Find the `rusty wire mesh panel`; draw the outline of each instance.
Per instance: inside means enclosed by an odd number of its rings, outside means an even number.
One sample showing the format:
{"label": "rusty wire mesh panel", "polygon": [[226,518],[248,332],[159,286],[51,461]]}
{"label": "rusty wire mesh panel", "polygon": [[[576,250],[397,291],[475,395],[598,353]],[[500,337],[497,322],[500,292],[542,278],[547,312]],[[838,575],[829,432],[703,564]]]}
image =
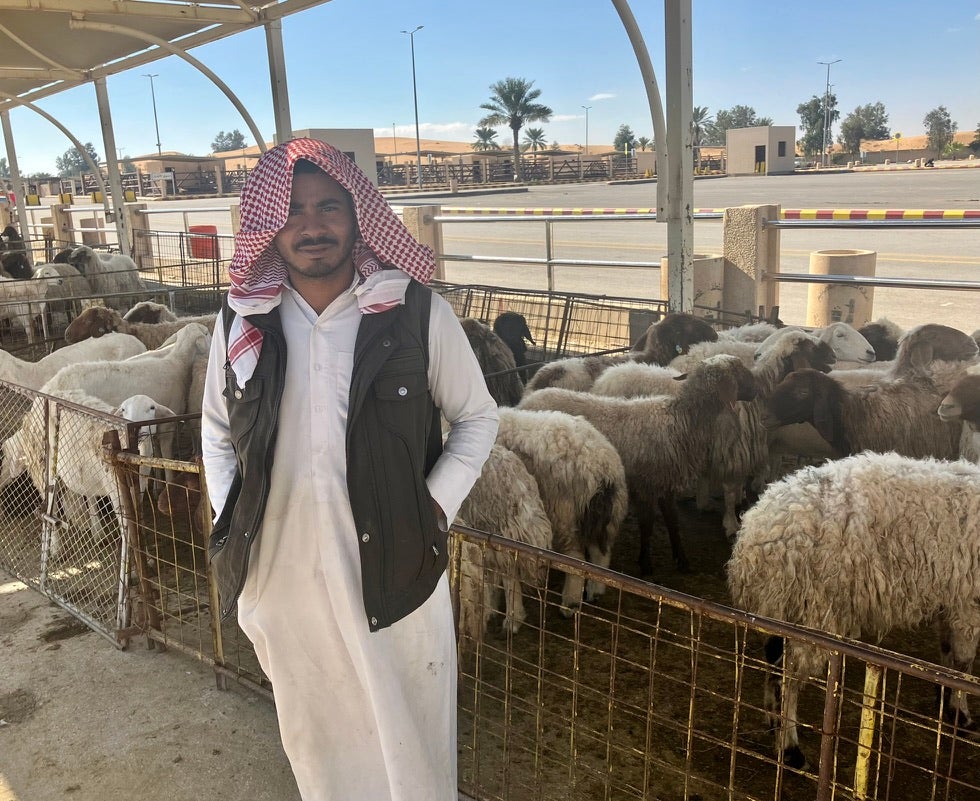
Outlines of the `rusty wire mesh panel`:
{"label": "rusty wire mesh panel", "polygon": [[[509,560],[549,560],[554,573],[547,588],[524,588],[527,619],[516,634],[500,629],[504,614],[490,590],[500,583],[500,560],[478,556],[479,589],[454,581],[460,621],[488,619],[484,630],[461,625],[459,663],[460,787],[478,799],[754,799],[843,798],[918,799],[972,799],[980,797],[980,747],[971,734],[944,724],[936,698],[940,686],[980,693],[980,681],[914,659],[749,616],[724,607],[608,571],[585,567],[583,572],[606,581],[606,594],[568,619],[561,612],[561,571],[583,571],[581,563],[466,530],[457,531],[453,575],[467,574],[459,562],[466,548],[503,550]],[[811,766],[795,771],[776,760],[763,700],[763,685],[769,670],[763,643],[773,633],[837,654],[841,672],[806,680],[798,713],[801,743]],[[869,665],[879,682],[865,681]]]}
{"label": "rusty wire mesh panel", "polygon": [[27,584],[37,588],[40,583],[41,548],[41,523],[38,515],[44,506],[41,491],[44,486],[43,464],[34,473],[41,481],[40,487],[36,486],[30,475],[20,467],[20,438],[16,436],[31,408],[33,393],[9,383],[0,381],[0,455],[0,545],[0,564]]}
{"label": "rusty wire mesh panel", "polygon": [[[206,550],[210,527],[210,505],[202,490],[200,461],[146,458],[137,454],[120,453],[116,459],[123,483],[137,487],[141,477],[147,489],[133,495],[131,539],[134,565],[139,580],[132,584],[130,592],[135,625],[152,641],[191,655],[211,665],[223,676],[229,676],[254,688],[267,690],[270,686],[259,665],[251,644],[240,630],[234,617],[226,621],[218,621],[216,589],[210,581]],[[187,429],[195,416],[184,416],[178,422],[161,425],[177,425]]]}
{"label": "rusty wire mesh panel", "polygon": [[608,349],[628,348],[649,325],[667,311],[666,301],[648,301],[634,299],[527,290],[516,290],[490,286],[435,283],[433,287],[449,302],[458,316],[476,318],[491,326],[498,315],[508,310],[523,314],[536,344],[528,350],[528,358],[545,361],[570,356],[586,354]]}

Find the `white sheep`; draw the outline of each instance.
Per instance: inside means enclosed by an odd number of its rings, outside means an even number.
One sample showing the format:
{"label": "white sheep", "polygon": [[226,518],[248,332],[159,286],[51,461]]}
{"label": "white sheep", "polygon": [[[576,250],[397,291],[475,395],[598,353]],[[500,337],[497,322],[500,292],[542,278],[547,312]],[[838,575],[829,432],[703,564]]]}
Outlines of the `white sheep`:
{"label": "white sheep", "polygon": [[[460,508],[457,523],[544,549],[552,548],[552,529],[540,498],[536,481],[516,454],[499,445],[494,445],[478,479]],[[494,592],[498,584],[504,587],[505,603],[504,632],[517,633],[526,617],[523,601],[522,582],[538,587],[546,586],[546,571],[528,559],[514,559],[512,555],[473,543],[463,542],[460,584],[460,628],[475,641],[480,639],[489,618],[496,608]]]}
{"label": "white sheep", "polygon": [[[125,398],[117,406],[80,390],[63,390],[57,399],[98,412],[105,416],[84,415],[60,403],[60,411],[52,407],[49,419],[45,420],[45,397],[36,397],[19,430],[4,442],[4,482],[8,481],[26,470],[39,492],[43,493],[58,480],[72,496],[81,497],[89,517],[91,532],[97,539],[101,528],[98,498],[108,496],[112,499],[121,523],[115,474],[103,457],[103,434],[116,426],[104,416],[139,422],[174,416],[173,411],[145,395],[139,394]],[[151,424],[138,434],[138,451],[145,456],[152,455],[150,434],[155,433],[155,424]],[[52,528],[48,554],[55,557],[60,549],[60,538],[56,528]],[[123,448],[130,447],[125,430],[121,430],[120,438]],[[145,476],[140,476],[140,491],[146,489]],[[62,493],[62,503],[67,497]]]}
{"label": "white sheep", "polygon": [[49,286],[57,281],[38,282],[33,280],[17,280],[0,275],[0,319],[15,321],[23,328],[29,345],[35,343],[35,335],[33,323],[35,317],[40,316],[42,324],[43,337],[46,342],[49,338],[46,302]]}
{"label": "white sheep", "polygon": [[747,401],[755,397],[756,383],[748,369],[735,357],[722,355],[702,362],[684,379],[678,395],[630,399],[614,398],[551,388],[526,395],[518,408],[533,410],[555,410],[582,416],[595,426],[614,446],[623,462],[632,506],[637,516],[640,532],[639,569],[644,576],[652,573],[652,531],[657,506],[664,517],[674,559],[681,570],[688,570],[689,564],[680,539],[675,498],[692,487],[704,470],[715,428],[713,421],[730,413],[737,400]]}
{"label": "white sheep", "polygon": [[65,330],[65,342],[74,343],[90,337],[100,337],[110,332],[127,333],[141,340],[149,350],[157,349],[173,334],[191,323],[197,323],[205,326],[210,333],[215,325],[216,314],[211,314],[178,318],[174,321],[155,323],[133,323],[126,321],[118,310],[100,306],[93,306],[84,310]]}
{"label": "white sheep", "polygon": [[[852,638],[868,637],[875,643],[893,629],[911,627],[935,617],[942,625],[942,664],[969,673],[975,656],[980,625],[980,569],[980,466],[961,461],[916,460],[892,454],[866,453],[803,469],[770,486],[745,515],[726,570],[733,605],[750,612]],[[767,677],[766,708],[776,733],[775,752],[796,769],[806,765],[797,734],[797,702],[803,680],[820,672],[827,653],[802,641],[788,640],[784,659],[780,641],[776,637],[766,647],[767,659],[775,669],[782,657],[784,675],[781,710],[778,675]],[[966,698],[956,693],[945,709],[961,725],[972,726]]]}
{"label": "white sheep", "polygon": [[725,340],[747,342],[761,342],[780,329],[780,328],[772,323],[764,321],[748,323],[735,327],[723,329],[718,331],[718,340]]}
{"label": "white sheep", "polygon": [[61,369],[67,365],[78,362],[99,360],[112,361],[122,360],[146,351],[146,347],[137,338],[124,334],[113,333],[102,338],[84,340],[78,343],[60,348],[35,362],[19,359],[6,351],[0,350],[0,380],[37,390]]}
{"label": "white sheep", "polygon": [[597,395],[612,397],[631,398],[648,396],[677,394],[680,390],[682,373],[674,368],[633,362],[628,362],[608,368],[598,377],[589,391]]}
{"label": "white sheep", "polygon": [[46,295],[49,309],[53,312],[63,313],[70,319],[76,316],[82,309],[82,299],[90,297],[92,292],[88,281],[71,264],[50,263],[39,265],[34,271],[32,280],[43,281],[48,287]]}
{"label": "white sheep", "polygon": [[122,311],[127,310],[132,302],[131,293],[144,292],[147,288],[139,273],[138,267],[133,259],[123,253],[109,253],[93,250],[90,246],[82,245],[75,248],[70,256],[69,263],[77,269],[87,279],[93,294],[104,297],[107,304]]}
{"label": "white sheep", "polygon": [[[628,494],[625,474],[621,458],[607,438],[585,419],[554,411],[534,411],[500,408],[496,442],[519,456],[536,481],[553,533],[553,550],[604,567],[609,567],[612,550],[628,508]],[[591,580],[587,583],[578,574],[566,573],[562,598],[562,613],[568,615],[581,605],[584,591],[589,602],[604,593],[605,585]]]}

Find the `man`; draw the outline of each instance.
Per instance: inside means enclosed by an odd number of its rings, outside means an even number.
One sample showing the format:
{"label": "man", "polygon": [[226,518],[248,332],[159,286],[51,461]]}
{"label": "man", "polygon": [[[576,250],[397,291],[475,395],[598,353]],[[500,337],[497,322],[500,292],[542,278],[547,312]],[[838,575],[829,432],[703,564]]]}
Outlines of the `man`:
{"label": "man", "polygon": [[[202,427],[206,479],[217,518],[209,549],[224,616],[237,607],[238,619],[273,687],[283,744],[304,801],[403,801],[456,799],[455,636],[446,572],[448,525],[479,474],[496,434],[496,409],[462,329],[446,301],[423,287],[436,266],[432,252],[414,240],[358,167],[330,145],[311,139],[296,139],[273,148],[261,158],[241,194],[241,225],[230,270],[231,289],[215,331],[206,387]],[[439,409],[451,426],[444,448],[440,440]]]}

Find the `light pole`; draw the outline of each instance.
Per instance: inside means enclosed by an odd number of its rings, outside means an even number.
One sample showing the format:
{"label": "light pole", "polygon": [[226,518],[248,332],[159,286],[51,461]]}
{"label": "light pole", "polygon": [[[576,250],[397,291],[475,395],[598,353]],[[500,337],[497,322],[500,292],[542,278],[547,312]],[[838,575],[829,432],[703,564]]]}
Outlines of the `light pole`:
{"label": "light pole", "polygon": [[818,64],[826,65],[827,69],[827,74],[824,104],[823,139],[821,164],[827,167],[827,146],[829,122],[829,107],[830,79],[830,66],[843,60],[837,59],[829,62],[818,61]]}
{"label": "light pole", "polygon": [[414,45],[414,34],[425,26],[420,25],[411,31],[401,31],[402,34],[410,35],[412,64],[413,92],[417,153],[417,170],[418,186],[421,191],[422,188],[421,163],[419,126],[417,94]]}
{"label": "light pole", "polygon": [[156,135],[156,144],[158,152],[158,156],[162,156],[157,114],[157,110],[155,100],[155,96],[153,80],[159,74],[144,74],[143,77],[148,77],[150,81],[153,112]]}
{"label": "light pole", "polygon": [[585,111],[585,155],[588,156],[589,154],[589,111],[592,107],[583,105],[581,106]]}

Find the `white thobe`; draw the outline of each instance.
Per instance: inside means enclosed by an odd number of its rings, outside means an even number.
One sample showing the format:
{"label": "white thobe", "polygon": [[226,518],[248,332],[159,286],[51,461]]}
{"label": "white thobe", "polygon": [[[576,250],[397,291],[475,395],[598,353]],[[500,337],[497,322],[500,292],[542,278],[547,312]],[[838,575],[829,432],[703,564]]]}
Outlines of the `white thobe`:
{"label": "white thobe", "polygon": [[[273,685],[282,741],[304,801],[447,801],[456,800],[456,680],[455,637],[447,577],[419,609],[391,626],[371,634],[363,607],[359,550],[347,492],[345,434],[355,338],[361,314],[350,290],[337,299],[319,316],[290,288],[285,289],[280,308],[288,355],[271,487],[260,536],[252,548],[246,581],[238,603],[238,622],[255,647],[260,664]],[[430,492],[451,521],[478,475],[496,433],[496,412],[471,349],[449,305],[434,293],[430,318],[429,381],[434,400],[453,427],[443,454],[427,478]],[[203,434],[206,477],[216,511],[222,509],[234,471],[234,458],[227,437],[227,413],[223,397],[225,348],[221,321],[216,325],[205,399]]]}

